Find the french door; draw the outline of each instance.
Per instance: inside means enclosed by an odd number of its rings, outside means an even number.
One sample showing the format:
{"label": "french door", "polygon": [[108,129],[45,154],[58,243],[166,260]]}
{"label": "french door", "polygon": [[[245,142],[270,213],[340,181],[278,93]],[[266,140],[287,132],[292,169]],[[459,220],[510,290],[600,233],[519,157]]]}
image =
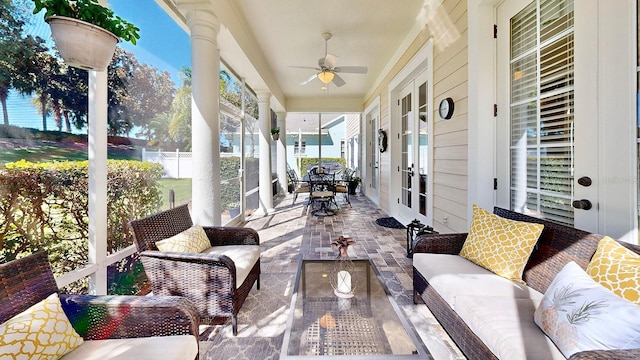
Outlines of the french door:
{"label": "french door", "polygon": [[424,71],[406,85],[400,92],[398,101],[400,125],[398,137],[400,141],[399,162],[397,167],[400,183],[398,202],[399,206],[399,217],[406,222],[415,218],[426,224],[431,224],[432,215],[431,210],[432,181],[431,176],[431,160],[432,147],[431,143],[432,121],[432,111],[430,107],[430,100],[433,96],[429,93],[428,72]]}
{"label": "french door", "polygon": [[498,205],[571,226],[578,226],[586,230],[597,231],[597,198],[577,194],[597,193],[598,161],[597,116],[579,117],[573,116],[576,110],[575,65],[574,0],[509,0],[497,7],[498,25],[498,135],[498,175],[503,187],[498,193]]}

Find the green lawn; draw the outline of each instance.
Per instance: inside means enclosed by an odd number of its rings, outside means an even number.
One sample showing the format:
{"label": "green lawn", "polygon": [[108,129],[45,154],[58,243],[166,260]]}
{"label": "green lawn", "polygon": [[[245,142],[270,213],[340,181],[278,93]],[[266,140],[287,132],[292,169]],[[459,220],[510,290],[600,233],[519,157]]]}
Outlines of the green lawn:
{"label": "green lawn", "polygon": [[169,208],[169,190],[173,189],[175,193],[175,204],[180,205],[191,201],[192,193],[192,183],[191,179],[160,179],[161,188],[163,200],[162,205],[162,209],[165,210]]}
{"label": "green lawn", "polygon": [[[43,145],[38,147],[7,150],[0,150],[0,164],[4,164],[18,161],[23,159],[32,162],[73,161],[82,161],[88,159],[88,154],[86,150],[80,150],[69,148],[63,146]],[[138,157],[125,154],[121,154],[112,152],[108,152],[108,159],[125,160],[140,160]]]}

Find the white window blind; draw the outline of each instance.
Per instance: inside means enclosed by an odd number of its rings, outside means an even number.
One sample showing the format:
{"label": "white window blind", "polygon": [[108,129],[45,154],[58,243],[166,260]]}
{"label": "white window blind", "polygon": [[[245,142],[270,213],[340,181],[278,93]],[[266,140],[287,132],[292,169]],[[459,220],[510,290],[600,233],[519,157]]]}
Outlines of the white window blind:
{"label": "white window blind", "polygon": [[511,206],[513,210],[531,214],[564,224],[573,225],[573,209],[571,205],[573,190],[574,65],[573,0],[538,0],[533,2],[511,19],[510,27],[511,41],[510,62],[510,118]]}

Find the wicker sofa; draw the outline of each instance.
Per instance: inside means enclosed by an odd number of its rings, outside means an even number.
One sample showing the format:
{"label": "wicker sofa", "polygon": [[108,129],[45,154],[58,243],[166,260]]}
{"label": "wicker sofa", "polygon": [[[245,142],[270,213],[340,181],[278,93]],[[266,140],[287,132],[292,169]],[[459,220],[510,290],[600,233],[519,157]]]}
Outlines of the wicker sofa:
{"label": "wicker sofa", "polygon": [[[413,282],[415,303],[425,303],[436,318],[468,359],[486,359],[507,358],[493,353],[503,349],[501,345],[520,342],[526,349],[528,358],[550,359],[563,357],[555,346],[535,324],[533,318],[536,303],[545,292],[556,275],[568,262],[574,261],[585,270],[602,236],[499,208],[494,208],[494,213],[502,218],[544,224],[544,228],[524,270],[523,279],[527,285],[521,285],[508,281],[513,297],[509,302],[518,304],[519,311],[514,312],[505,305],[502,319],[491,318],[491,321],[503,321],[502,326],[516,326],[502,336],[500,332],[506,329],[492,329],[490,325],[468,320],[484,312],[481,306],[500,306],[499,290],[491,283],[484,283],[486,274],[478,275],[457,259],[436,254],[460,254],[467,233],[425,235],[418,237],[414,250]],[[576,353],[569,359],[640,359],[640,349],[629,350],[586,351]],[[624,243],[620,243],[625,247],[640,254],[640,246]],[[452,295],[450,287],[457,287],[458,294]],[[438,275],[424,268],[430,266]],[[492,344],[487,344],[486,339],[492,337]],[[503,337],[495,341],[496,336]],[[529,352],[536,354],[529,357]]]}
{"label": "wicker sofa", "polygon": [[[199,316],[195,307],[189,300],[178,297],[140,296],[99,296],[59,294],[62,308],[75,330],[84,340],[83,344],[63,357],[67,359],[197,359],[199,350],[198,335]],[[59,292],[48,259],[47,252],[39,252],[32,255],[0,265],[0,323],[4,323],[53,294]]]}
{"label": "wicker sofa", "polygon": [[[150,281],[153,295],[171,295],[184,296],[193,301],[200,314],[202,323],[213,323],[231,318],[233,335],[237,335],[237,315],[254,284],[260,290],[260,280],[259,235],[255,229],[236,227],[204,226],[204,230],[212,247],[201,253],[162,252],[156,247],[156,242],[176,235],[190,228],[193,224],[187,204],[129,222],[133,230],[136,245],[147,276]],[[232,259],[243,260],[241,264]]]}

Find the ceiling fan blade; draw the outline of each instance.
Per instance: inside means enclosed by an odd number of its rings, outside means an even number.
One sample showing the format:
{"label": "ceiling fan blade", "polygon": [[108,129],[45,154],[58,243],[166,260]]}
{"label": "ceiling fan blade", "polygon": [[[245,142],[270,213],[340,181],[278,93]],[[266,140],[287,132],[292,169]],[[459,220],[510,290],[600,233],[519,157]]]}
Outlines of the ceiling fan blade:
{"label": "ceiling fan blade", "polygon": [[309,78],[304,81],[299,84],[301,85],[305,85],[310,82],[317,78],[317,74],[313,74],[313,75],[309,77]]}
{"label": "ceiling fan blade", "polygon": [[333,69],[336,65],[339,59],[340,58],[332,54],[327,54],[323,60],[324,60],[323,63],[325,67],[329,69]]}
{"label": "ceiling fan blade", "polygon": [[289,66],[290,68],[307,69],[312,69],[317,71],[321,71],[321,69],[316,67],[308,66]]}
{"label": "ceiling fan blade", "polygon": [[337,74],[334,73],[333,83],[338,87],[345,85],[345,81]]}
{"label": "ceiling fan blade", "polygon": [[367,74],[368,70],[369,69],[365,66],[342,66],[334,69],[335,72],[345,73],[362,74]]}

